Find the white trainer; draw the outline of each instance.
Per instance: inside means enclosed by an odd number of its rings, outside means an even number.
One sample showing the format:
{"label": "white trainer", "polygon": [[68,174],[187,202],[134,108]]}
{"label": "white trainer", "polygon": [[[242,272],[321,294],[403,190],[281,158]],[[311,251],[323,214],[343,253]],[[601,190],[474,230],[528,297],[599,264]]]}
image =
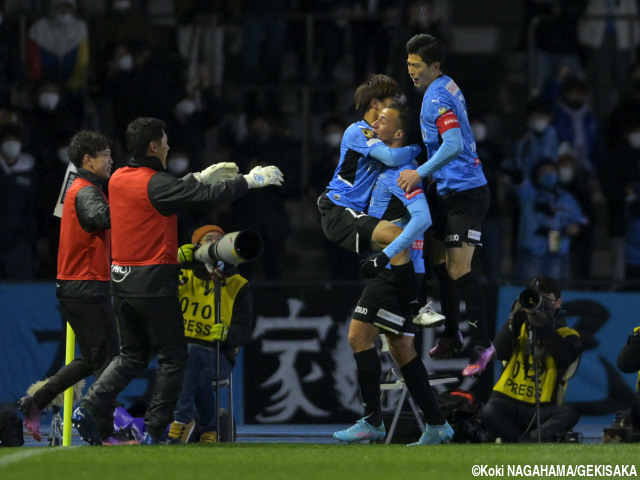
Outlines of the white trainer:
{"label": "white trainer", "polygon": [[432,309],[430,306],[432,302],[428,302],[427,304],[420,309],[418,313],[413,319],[413,323],[427,328],[437,327],[438,326],[444,324],[446,317]]}

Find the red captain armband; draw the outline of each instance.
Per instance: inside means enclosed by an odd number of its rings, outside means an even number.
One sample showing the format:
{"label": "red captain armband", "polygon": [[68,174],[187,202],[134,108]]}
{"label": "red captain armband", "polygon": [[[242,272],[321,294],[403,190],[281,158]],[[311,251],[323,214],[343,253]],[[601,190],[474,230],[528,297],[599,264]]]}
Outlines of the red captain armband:
{"label": "red captain armband", "polygon": [[424,193],[422,188],[420,186],[416,186],[409,191],[410,192],[405,192],[404,195],[407,200],[413,199],[413,198],[422,193]]}
{"label": "red captain armband", "polygon": [[447,110],[446,112],[437,118],[435,123],[438,128],[438,131],[440,135],[449,130],[453,128],[460,128],[459,122],[457,117],[453,110]]}

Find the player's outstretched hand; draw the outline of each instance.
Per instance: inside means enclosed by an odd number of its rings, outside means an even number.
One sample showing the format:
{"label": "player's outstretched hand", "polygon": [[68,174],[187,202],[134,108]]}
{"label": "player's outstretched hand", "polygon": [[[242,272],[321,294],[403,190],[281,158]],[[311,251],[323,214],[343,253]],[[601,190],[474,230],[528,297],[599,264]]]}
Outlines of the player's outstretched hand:
{"label": "player's outstretched hand", "polygon": [[360,271],[364,277],[370,279],[376,277],[386,266],[390,260],[388,256],[383,252],[379,252],[375,254],[362,261]]}
{"label": "player's outstretched hand", "polygon": [[277,166],[268,166],[264,167],[258,166],[252,169],[249,173],[244,175],[250,189],[251,188],[259,188],[272,185],[281,186],[284,180],[283,174]]}
{"label": "player's outstretched hand", "polygon": [[210,166],[203,170],[204,171],[194,173],[194,177],[201,183],[211,185],[229,179],[234,178],[239,172],[238,166],[233,162],[221,162]]}

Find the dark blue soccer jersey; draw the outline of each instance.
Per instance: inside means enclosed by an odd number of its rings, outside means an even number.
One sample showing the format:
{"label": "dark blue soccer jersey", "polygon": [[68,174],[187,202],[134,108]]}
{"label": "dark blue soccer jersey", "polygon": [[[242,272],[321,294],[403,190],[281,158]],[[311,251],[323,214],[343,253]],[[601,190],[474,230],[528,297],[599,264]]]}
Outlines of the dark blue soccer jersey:
{"label": "dark blue soccer jersey", "polygon": [[340,150],[340,162],[328,187],[327,197],[337,205],[353,208],[359,211],[364,211],[368,203],[372,190],[382,166],[380,162],[369,155],[372,149],[382,143],[375,136],[369,124],[363,119],[349,126],[344,133]]}
{"label": "dark blue soccer jersey", "polygon": [[440,135],[451,128],[460,128],[463,142],[463,151],[458,157],[433,173],[434,178],[438,184],[438,193],[444,194],[454,191],[462,191],[481,186],[487,183],[486,179],[483,173],[480,161],[477,156],[475,140],[471,131],[467,114],[466,102],[460,89],[450,77],[443,75],[432,82],[427,89],[423,98],[420,120],[423,141],[427,149],[428,158],[431,159],[439,149],[441,142]]}

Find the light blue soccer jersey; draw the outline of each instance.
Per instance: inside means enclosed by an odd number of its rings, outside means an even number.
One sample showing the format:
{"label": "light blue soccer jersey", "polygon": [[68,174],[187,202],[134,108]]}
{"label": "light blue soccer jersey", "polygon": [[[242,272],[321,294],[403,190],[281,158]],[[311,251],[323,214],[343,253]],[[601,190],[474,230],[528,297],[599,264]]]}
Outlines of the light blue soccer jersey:
{"label": "light blue soccer jersey", "polygon": [[382,166],[380,162],[369,155],[372,149],[381,143],[372,130],[370,125],[363,119],[349,126],[344,133],[340,149],[340,162],[328,187],[327,197],[336,204],[341,206],[355,209],[359,211],[364,211],[366,207]]}
{"label": "light blue soccer jersey", "polygon": [[458,157],[433,173],[434,178],[438,185],[438,191],[441,195],[455,191],[462,191],[481,186],[487,183],[481,167],[481,163],[477,156],[475,141],[469,123],[465,99],[460,89],[450,77],[443,75],[432,82],[427,89],[423,98],[420,120],[423,141],[426,147],[429,160],[433,157],[440,147],[440,135],[451,128],[460,128],[463,142],[463,151]]}
{"label": "light blue soccer jersey", "polygon": [[[386,220],[391,221],[404,228],[408,225],[410,217],[408,210],[412,204],[420,203],[422,209],[429,217],[429,225],[431,221],[425,195],[422,186],[422,182],[418,183],[410,192],[406,192],[398,186],[397,182],[400,172],[408,168],[416,169],[417,164],[414,160],[411,165],[407,164],[396,167],[384,167],[381,171],[372,193],[368,211],[369,215]],[[410,253],[416,273],[425,273],[423,257],[423,230],[411,234],[406,244],[410,242]],[[402,250],[407,247],[403,245]]]}

